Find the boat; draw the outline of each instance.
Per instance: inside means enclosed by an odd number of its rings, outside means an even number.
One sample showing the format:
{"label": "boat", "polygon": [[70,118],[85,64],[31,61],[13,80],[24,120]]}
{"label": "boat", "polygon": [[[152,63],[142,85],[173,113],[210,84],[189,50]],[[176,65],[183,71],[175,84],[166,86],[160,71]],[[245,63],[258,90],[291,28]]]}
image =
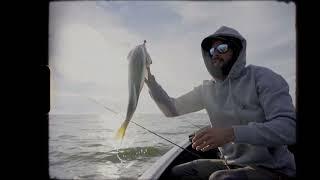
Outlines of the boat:
{"label": "boat", "polygon": [[190,137],[189,135],[189,139],[187,139],[178,144],[180,146],[175,146],[166,153],[159,159],[149,168],[138,178],[139,180],[156,179],[161,180],[172,179],[172,177],[170,177],[170,172],[172,168],[176,165],[184,163],[201,158],[209,159],[213,159],[218,158],[218,149],[212,149],[208,151],[205,152],[199,151],[194,150],[191,146],[191,142]]}
{"label": "boat", "polygon": [[[191,147],[191,136],[192,138],[191,134],[189,137],[190,138],[185,140],[178,144],[178,146],[175,146],[166,153],[159,159],[149,168],[137,179],[142,180],[147,180],[152,179],[152,180],[156,179],[160,180],[173,179],[170,175],[170,172],[172,168],[176,165],[192,161],[192,160],[201,159],[199,158],[208,159],[215,159],[219,158],[219,152],[218,148],[212,149],[208,151],[204,152],[200,151],[197,151]],[[295,145],[291,146],[289,146],[289,150],[295,154]],[[294,178],[288,178],[291,179],[296,179],[296,177],[292,177]]]}

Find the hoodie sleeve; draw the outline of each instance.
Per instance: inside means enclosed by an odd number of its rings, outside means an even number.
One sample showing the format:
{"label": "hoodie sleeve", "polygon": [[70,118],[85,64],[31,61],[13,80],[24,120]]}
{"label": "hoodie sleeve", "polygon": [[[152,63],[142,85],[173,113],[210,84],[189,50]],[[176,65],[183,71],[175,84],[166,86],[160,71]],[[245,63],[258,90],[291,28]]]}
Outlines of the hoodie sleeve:
{"label": "hoodie sleeve", "polygon": [[235,143],[246,143],[256,145],[272,146],[287,145],[294,144],[296,141],[296,115],[294,106],[293,106],[291,97],[289,93],[289,87],[286,81],[279,75],[267,69],[262,69],[256,72],[256,86],[259,99],[262,108],[263,108],[265,115],[266,120],[262,123],[252,122],[247,125],[241,125],[233,126],[235,135]]}
{"label": "hoodie sleeve", "polygon": [[150,79],[145,81],[149,88],[149,93],[152,98],[156,103],[160,110],[168,117],[172,117],[198,111],[203,109],[204,108],[202,98],[202,85],[196,87],[191,91],[177,98],[173,98],[168,95],[165,91],[156,81],[153,75]]}

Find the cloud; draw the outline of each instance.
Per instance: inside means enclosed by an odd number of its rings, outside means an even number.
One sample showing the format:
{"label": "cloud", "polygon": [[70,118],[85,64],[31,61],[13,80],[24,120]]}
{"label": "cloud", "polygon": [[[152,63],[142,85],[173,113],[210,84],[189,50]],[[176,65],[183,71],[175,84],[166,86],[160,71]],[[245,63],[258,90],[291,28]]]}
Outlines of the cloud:
{"label": "cloud", "polygon": [[95,4],[95,2],[51,2],[50,7],[50,68],[53,69],[53,73],[59,73],[60,75],[57,80],[62,83],[59,87],[68,86],[72,81],[75,88],[73,88],[75,93],[82,93],[83,89],[87,88],[88,83],[95,84],[106,87],[111,92],[123,91],[127,81],[127,66],[126,55],[136,42],[141,39],[132,32],[121,26],[119,18],[111,14]]}
{"label": "cloud", "polygon": [[[195,44],[200,44],[200,37],[204,37],[212,33],[222,25],[226,25],[237,29],[247,40],[247,60],[248,64],[262,65],[273,69],[287,78],[291,75],[295,75],[295,64],[296,60],[295,53],[296,44],[295,39],[295,6],[292,2],[288,4],[276,2],[263,2],[252,1],[230,2],[191,2],[182,3],[178,2],[173,3],[167,2],[171,4],[170,8],[174,11],[181,17],[181,21],[176,30],[180,32],[185,32],[181,36],[182,38],[170,45],[174,47],[179,47],[179,44],[186,44],[183,51],[190,53],[189,57],[196,57],[191,55],[196,54],[195,48],[191,42]],[[295,82],[290,81],[290,86],[295,90]],[[183,36],[190,38],[189,42],[184,42]]]}

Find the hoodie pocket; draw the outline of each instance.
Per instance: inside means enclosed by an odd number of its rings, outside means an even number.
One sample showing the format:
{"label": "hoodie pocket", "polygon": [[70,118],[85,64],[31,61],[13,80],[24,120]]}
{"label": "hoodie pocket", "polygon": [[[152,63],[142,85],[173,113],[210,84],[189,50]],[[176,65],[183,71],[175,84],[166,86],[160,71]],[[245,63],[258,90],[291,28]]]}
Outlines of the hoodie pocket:
{"label": "hoodie pocket", "polygon": [[263,113],[259,107],[258,105],[246,103],[242,101],[238,100],[237,99],[234,103],[235,107],[234,106],[235,112],[235,117],[239,119],[240,123],[241,124],[245,125],[249,123],[250,122],[262,122],[263,120],[262,118],[264,114]]}

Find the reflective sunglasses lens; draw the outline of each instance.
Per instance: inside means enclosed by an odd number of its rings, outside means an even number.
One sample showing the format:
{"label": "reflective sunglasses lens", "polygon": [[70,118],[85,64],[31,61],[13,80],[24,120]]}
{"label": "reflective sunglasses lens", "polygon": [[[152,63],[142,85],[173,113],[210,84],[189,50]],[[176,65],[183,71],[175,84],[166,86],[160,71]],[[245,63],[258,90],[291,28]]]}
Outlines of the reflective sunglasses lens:
{"label": "reflective sunglasses lens", "polygon": [[210,51],[210,55],[213,56],[215,49],[216,48],[211,48]]}
{"label": "reflective sunglasses lens", "polygon": [[218,46],[217,49],[219,53],[226,53],[228,50],[228,45],[226,44],[222,44]]}

